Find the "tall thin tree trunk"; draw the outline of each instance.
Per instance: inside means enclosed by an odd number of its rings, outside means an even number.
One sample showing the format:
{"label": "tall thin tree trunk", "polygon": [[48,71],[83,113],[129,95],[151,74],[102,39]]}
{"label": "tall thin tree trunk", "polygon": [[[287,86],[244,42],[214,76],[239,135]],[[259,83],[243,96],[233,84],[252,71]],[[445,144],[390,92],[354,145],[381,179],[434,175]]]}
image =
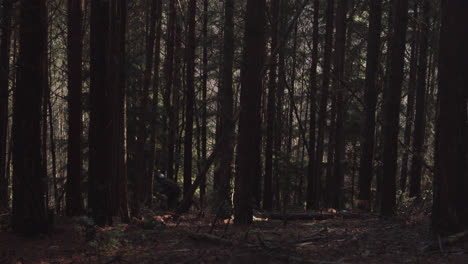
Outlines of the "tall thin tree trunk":
{"label": "tall thin tree trunk", "polygon": [[413,197],[419,197],[421,193],[421,188],[422,166],[424,163],[424,145],[426,117],[426,94],[427,78],[426,80],[428,61],[428,53],[430,18],[431,4],[429,0],[423,0],[423,21],[420,33],[421,34],[419,51],[420,49],[419,59],[417,85],[416,90],[416,111],[414,133],[412,165],[411,167],[410,196]]}
{"label": "tall thin tree trunk", "polygon": [[175,39],[176,17],[176,11],[175,4],[176,0],[169,0],[169,18],[167,28],[166,54],[165,61],[164,69],[165,81],[165,86],[164,91],[163,100],[165,111],[163,118],[163,123],[165,126],[165,128],[167,139],[165,143],[166,159],[166,167],[167,177],[171,179],[174,177],[173,165],[174,161],[174,139],[173,139],[175,131],[172,131],[171,127],[171,123],[174,118],[174,114],[171,105],[171,94],[173,83],[173,69],[174,51]]}
{"label": "tall thin tree trunk", "polygon": [[401,87],[404,76],[404,59],[406,39],[406,34],[408,18],[408,0],[395,0],[392,2],[393,22],[393,35],[390,44],[390,65],[389,84],[385,87],[384,98],[384,115],[383,134],[384,138],[383,153],[382,205],[382,215],[393,215],[396,202],[396,183],[398,146],[399,116],[401,100]]}
{"label": "tall thin tree trunk", "polygon": [[7,143],[8,119],[9,119],[8,112],[9,85],[10,55],[11,33],[11,18],[12,0],[3,0],[3,11],[0,23],[1,27],[0,50],[0,211],[7,209],[9,205],[8,184],[9,180],[6,171],[8,164],[6,163],[7,157]]}
{"label": "tall thin tree trunk", "polygon": [[[150,153],[148,171],[147,170],[148,175],[151,174],[151,178],[153,181],[155,176],[156,170],[156,165],[157,159],[156,155],[157,151],[156,144],[157,139],[156,134],[156,125],[159,120],[159,114],[158,108],[160,80],[160,56],[162,28],[162,1],[157,1],[157,19],[155,44],[153,85],[153,89],[152,110],[154,113],[155,118],[151,120],[150,127]],[[150,193],[153,194],[154,182],[152,182],[150,187]],[[152,203],[152,197],[148,202]]]}
{"label": "tall thin tree trunk", "polygon": [[[203,27],[202,31],[203,37],[203,54],[202,71],[203,69],[202,78],[202,107],[201,134],[200,138],[201,142],[201,160],[205,163],[207,156],[207,93],[208,69],[208,4],[209,4],[208,0],[203,0]],[[205,197],[206,189],[206,183],[207,181],[206,174],[200,185],[200,206],[203,211],[204,208]]]}
{"label": "tall thin tree trunk", "polygon": [[145,66],[143,82],[143,89],[139,99],[140,105],[139,117],[137,127],[136,157],[136,164],[135,175],[133,175],[134,181],[134,188],[133,192],[134,196],[134,203],[137,202],[140,204],[147,203],[151,205],[152,198],[151,187],[153,182],[152,173],[148,172],[146,164],[145,146],[148,133],[147,132],[146,125],[148,114],[147,107],[153,67],[153,60],[155,36],[156,32],[157,12],[158,0],[151,0],[150,15],[148,22],[149,32],[147,36],[146,43]]}
{"label": "tall thin tree trunk", "polygon": [[336,95],[336,121],[335,148],[333,180],[333,188],[332,194],[333,198],[331,207],[340,209],[344,207],[344,197],[342,189],[344,184],[344,173],[345,151],[345,138],[344,123],[347,121],[345,116],[346,112],[344,97],[346,96],[344,84],[345,78],[344,72],[345,60],[346,34],[346,24],[348,4],[348,0],[342,0],[338,2],[336,21],[336,35],[335,46],[334,69],[335,78],[333,84]]}
{"label": "tall thin tree trunk", "polygon": [[317,207],[319,206],[322,186],[322,180],[323,168],[324,140],[326,122],[329,91],[331,60],[331,58],[333,39],[333,32],[334,26],[333,22],[334,18],[334,0],[327,0],[326,16],[326,27],[324,51],[323,72],[323,77],[321,91],[320,103],[318,115],[318,124],[316,158],[315,170],[316,184],[316,198]]}
{"label": "tall thin tree trunk", "polygon": [[275,53],[278,43],[279,1],[280,0],[272,0],[270,5],[271,19],[271,54],[269,74],[267,111],[266,124],[267,128],[266,135],[265,160],[265,169],[263,195],[263,210],[272,211],[273,201],[272,181],[273,177],[273,144],[276,125],[276,106],[277,68],[277,56]]}
{"label": "tall thin tree trunk", "polygon": [[[68,15],[67,19],[68,35],[68,45],[67,50],[68,54],[68,87],[69,95],[68,99],[69,119],[68,143],[67,182],[66,207],[67,216],[73,216],[82,214],[84,209],[81,191],[82,166],[81,149],[82,118],[81,109],[82,105],[81,101],[82,91],[82,54],[83,46],[82,35],[83,37],[82,27],[83,7],[84,3],[83,0],[68,0]],[[51,144],[53,132],[51,124]],[[52,113],[50,110],[50,118],[52,121]]]}
{"label": "tall thin tree trunk", "polygon": [[377,0],[373,1],[369,1],[370,9],[367,52],[366,66],[365,95],[365,118],[361,138],[361,154],[359,172],[359,201],[358,206],[362,209],[370,209],[371,189],[373,170],[375,130],[376,125],[375,116],[378,93],[377,80],[380,51],[382,19],[382,0]]}
{"label": "tall thin tree trunk", "polygon": [[233,74],[234,52],[234,16],[235,4],[234,0],[226,0],[225,5],[223,51],[222,80],[222,84],[220,92],[219,105],[220,118],[219,133],[216,143],[220,145],[221,154],[218,167],[214,173],[219,175],[218,186],[214,189],[216,198],[215,209],[219,212],[220,217],[225,216],[229,217],[232,213],[231,195],[232,191],[231,189],[232,169],[234,146],[234,134],[235,124],[233,118],[233,105],[234,101],[233,90]]}
{"label": "tall thin tree trunk", "polygon": [[[414,36],[411,45],[410,68],[408,87],[407,99],[406,118],[405,122],[404,143],[405,148],[402,159],[400,178],[400,188],[403,193],[406,192],[407,181],[408,167],[409,152],[411,139],[411,135],[414,117],[414,109],[415,95],[417,75],[418,55],[418,47],[417,43],[419,43],[418,38],[419,34],[418,33],[417,23],[413,22],[412,32]],[[413,13],[414,19],[417,20],[418,18],[418,3],[419,2],[415,1]]]}
{"label": "tall thin tree trunk", "polygon": [[186,42],[186,54],[187,74],[186,78],[187,83],[186,92],[186,115],[184,145],[184,183],[183,187],[184,197],[190,188],[192,183],[192,162],[193,152],[192,148],[193,142],[193,120],[195,100],[195,86],[194,82],[195,66],[195,51],[196,47],[195,32],[196,20],[195,22],[197,4],[195,0],[190,0],[188,8],[188,14],[187,18],[188,32]]}
{"label": "tall thin tree trunk", "polygon": [[315,153],[316,137],[316,111],[317,77],[318,55],[319,33],[319,16],[320,0],[315,0],[314,2],[314,13],[312,50],[312,63],[310,71],[310,107],[309,140],[308,159],[309,157],[307,175],[307,209],[318,209],[319,204],[317,192],[319,192],[320,177],[316,172],[315,167],[317,166]]}

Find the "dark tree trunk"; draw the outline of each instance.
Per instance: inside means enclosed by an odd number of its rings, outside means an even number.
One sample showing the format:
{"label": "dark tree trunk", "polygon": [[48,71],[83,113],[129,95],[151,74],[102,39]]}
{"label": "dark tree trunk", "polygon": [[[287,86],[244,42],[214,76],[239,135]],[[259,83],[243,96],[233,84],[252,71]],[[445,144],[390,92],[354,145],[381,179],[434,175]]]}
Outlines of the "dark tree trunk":
{"label": "dark tree trunk", "polygon": [[316,108],[317,78],[318,55],[319,33],[319,9],[320,1],[316,0],[314,2],[314,12],[312,54],[312,62],[310,76],[310,106],[309,141],[308,156],[309,160],[308,162],[307,200],[307,209],[318,209],[317,193],[319,190],[318,184],[320,184],[319,177],[316,173],[315,167],[316,163],[315,149],[316,141]]}
{"label": "dark tree trunk", "polygon": [[47,81],[47,9],[45,0],[35,1],[21,1],[20,10],[20,25],[19,56],[17,64],[17,83],[14,95],[13,118],[12,138],[13,142],[13,200],[12,227],[15,232],[29,235],[35,233],[48,231],[47,207],[44,197],[46,185],[46,176],[42,167],[41,152],[41,102]]}
{"label": "dark tree trunk", "polygon": [[166,54],[164,67],[165,83],[164,93],[163,100],[165,111],[163,121],[163,123],[165,126],[166,135],[167,139],[165,143],[166,150],[166,169],[167,177],[171,180],[174,176],[174,167],[173,169],[174,161],[174,135],[175,131],[172,131],[171,127],[171,123],[174,118],[174,114],[171,105],[171,94],[173,83],[173,70],[174,50],[175,40],[176,18],[177,13],[176,12],[175,4],[176,0],[169,0],[169,15],[167,29]]}
{"label": "dark tree trunk", "polygon": [[133,176],[134,182],[133,195],[134,193],[133,201],[134,203],[139,202],[138,208],[144,203],[151,204],[152,198],[151,187],[153,182],[152,173],[149,173],[146,167],[147,154],[145,156],[145,147],[147,136],[147,132],[146,125],[149,113],[148,112],[148,100],[152,74],[153,64],[154,44],[155,40],[157,15],[157,8],[159,0],[152,0],[151,2],[149,24],[149,32],[147,36],[146,43],[145,66],[143,82],[143,89],[140,95],[140,106],[139,117],[137,127],[137,131],[138,139],[136,143],[136,148],[135,159],[136,165],[135,172]]}
{"label": "dark tree trunk", "polygon": [[[201,158],[202,162],[205,162],[207,157],[207,92],[208,70],[208,4],[209,4],[208,0],[204,0],[203,5],[203,27],[202,31],[203,37],[203,59],[202,71],[203,69],[202,78],[202,109],[201,132]],[[205,197],[206,191],[206,184],[207,180],[205,176],[201,181],[200,188],[200,206],[203,211],[204,208]]]}
{"label": "dark tree trunk", "polygon": [[263,195],[263,209],[270,212],[273,208],[273,193],[272,189],[273,169],[273,148],[274,134],[276,126],[276,107],[277,65],[277,58],[276,51],[278,43],[279,1],[280,0],[273,0],[270,5],[271,19],[271,52],[270,50],[271,57],[270,61],[268,93],[267,112],[267,122],[265,156],[265,169]]}
{"label": "dark tree trunk", "polygon": [[[417,75],[418,55],[418,30],[417,23],[413,22],[412,32],[414,36],[411,45],[410,65],[408,87],[407,99],[406,118],[405,122],[404,143],[405,148],[402,159],[400,179],[400,188],[403,193],[406,192],[407,181],[408,167],[409,153],[411,138],[412,129],[414,117],[414,109],[415,95]],[[413,17],[417,22],[418,16],[418,3],[416,0],[415,3],[413,13]]]}
{"label": "dark tree trunk", "polygon": [[416,93],[416,109],[415,124],[413,138],[413,153],[411,170],[410,191],[410,197],[419,197],[421,193],[421,186],[422,166],[424,163],[424,148],[426,108],[426,88],[427,84],[426,80],[428,61],[428,50],[430,19],[431,4],[429,0],[423,0],[423,21],[420,33],[419,60]]}
{"label": "dark tree trunk", "polygon": [[[157,1],[157,21],[155,42],[154,59],[154,65],[153,88],[152,110],[154,114],[150,124],[150,153],[148,170],[147,172],[149,176],[151,173],[151,180],[154,180],[155,175],[156,171],[156,164],[157,160],[156,155],[157,151],[156,146],[157,137],[156,139],[156,124],[158,123],[159,119],[158,103],[159,99],[160,75],[160,56],[162,28],[162,1]],[[154,192],[154,182],[152,182],[150,188],[150,193],[153,194]],[[152,203],[152,198],[148,201]]]}
{"label": "dark tree trunk", "polygon": [[234,0],[227,0],[225,4],[223,57],[222,74],[222,84],[220,92],[220,116],[219,137],[216,144],[220,144],[220,153],[219,167],[216,168],[216,172],[219,176],[218,185],[215,190],[215,195],[216,199],[215,208],[220,212],[221,216],[229,216],[232,214],[231,191],[232,168],[234,147],[234,132],[233,107],[233,73],[234,51],[234,13],[235,5]]}
{"label": "dark tree trunk", "polygon": [[393,215],[396,202],[396,183],[398,146],[399,116],[401,100],[401,87],[404,76],[404,61],[406,38],[406,34],[408,18],[408,0],[394,0],[392,3],[393,21],[392,25],[393,29],[392,38],[390,42],[390,57],[389,84],[385,87],[384,98],[384,112],[383,135],[384,139],[383,150],[383,165],[382,194],[381,209],[383,215]]}
{"label": "dark tree trunk", "polygon": [[316,209],[320,206],[320,201],[322,185],[323,164],[324,144],[324,139],[326,122],[329,91],[331,61],[331,57],[333,40],[333,32],[334,26],[333,22],[334,18],[334,0],[327,0],[326,16],[326,27],[324,51],[323,72],[323,77],[321,91],[320,103],[318,115],[318,127],[316,156],[315,173],[317,185],[316,186],[317,189],[315,195],[316,195],[315,199],[317,204]]}
{"label": "dark tree trunk", "polygon": [[193,140],[193,121],[195,98],[195,86],[194,82],[195,64],[195,56],[196,42],[195,37],[196,23],[195,19],[196,15],[196,0],[190,0],[188,8],[188,15],[187,19],[188,31],[186,42],[186,54],[187,74],[186,78],[187,83],[186,92],[186,119],[185,126],[184,149],[184,182],[183,187],[184,197],[190,189],[192,182],[192,158],[193,154],[192,150]]}
{"label": "dark tree trunk", "polygon": [[125,179],[124,157],[125,153],[124,146],[124,96],[123,85],[126,83],[122,65],[124,65],[124,47],[123,43],[126,19],[126,0],[113,0],[111,1],[92,1],[91,6],[91,32],[90,36],[91,44],[90,55],[91,59],[90,106],[89,149],[90,153],[89,162],[89,207],[92,215],[97,225],[102,226],[112,223],[112,216],[117,214],[120,209],[121,217],[126,213],[121,211],[126,207],[120,202],[127,197],[121,198],[117,192],[126,189],[119,181]]}
{"label": "dark tree trunk", "polygon": [[465,230],[468,226],[468,208],[465,203],[468,199],[468,136],[467,100],[468,66],[468,34],[466,26],[468,22],[468,1],[442,1],[442,25],[440,33],[439,78],[439,114],[437,122],[435,161],[434,194],[432,221],[433,230],[439,233],[456,232]]}
{"label": "dark tree trunk", "polygon": [[115,42],[113,46],[113,54],[114,58],[112,66],[113,72],[112,84],[114,91],[112,98],[113,120],[113,158],[113,180],[115,183],[113,187],[114,197],[113,209],[114,213],[120,215],[122,222],[129,222],[127,175],[127,156],[126,114],[126,88],[127,84],[126,71],[127,67],[126,56],[126,51],[127,12],[128,4],[127,0],[116,0],[113,15],[114,26],[112,35]]}
{"label": "dark tree trunk", "polygon": [[373,171],[375,128],[375,116],[378,93],[377,82],[378,67],[380,54],[381,33],[382,21],[382,0],[370,0],[369,3],[370,8],[368,38],[366,65],[365,96],[365,116],[361,139],[362,152],[360,160],[359,177],[359,195],[358,199],[363,202],[363,209],[370,209],[371,190],[371,186]]}
{"label": "dark tree trunk", "polygon": [[336,109],[337,113],[336,120],[335,148],[333,180],[332,197],[332,208],[342,209],[344,205],[344,198],[342,190],[344,182],[345,137],[344,124],[346,122],[345,111],[346,113],[344,98],[346,94],[345,92],[344,81],[345,50],[346,44],[346,23],[348,4],[348,0],[342,0],[338,2],[336,21],[336,34],[335,47],[334,68],[334,72],[336,79],[334,79],[334,91],[336,94]]}
{"label": "dark tree trunk", "polygon": [[82,116],[81,112],[82,102],[81,104],[82,82],[82,70],[81,66],[82,62],[82,49],[83,45],[82,38],[82,32],[83,0],[68,0],[68,54],[68,86],[69,122],[68,145],[67,182],[66,207],[67,215],[72,216],[83,214],[83,203],[81,191],[82,164],[81,153],[81,137],[82,125],[81,120]]}
{"label": "dark tree trunk", "polygon": [[88,206],[94,219],[98,225],[103,226],[109,222],[111,209],[109,208],[110,200],[110,187],[108,186],[111,181],[111,146],[112,146],[110,125],[111,121],[109,96],[110,92],[106,76],[109,74],[108,56],[109,48],[108,38],[109,30],[109,17],[110,3],[106,1],[92,1],[91,6],[90,29],[91,29],[90,38],[91,43],[90,56],[91,60],[90,69],[91,73],[90,80],[90,110],[89,145],[89,185]]}
{"label": "dark tree trunk", "polygon": [[246,20],[243,57],[242,64],[242,82],[240,104],[239,135],[238,152],[237,156],[238,162],[238,167],[236,179],[236,190],[234,199],[235,211],[234,209],[235,223],[240,224],[251,224],[253,215],[252,200],[252,191],[257,172],[256,167],[260,162],[260,141],[261,129],[260,125],[261,121],[260,113],[262,88],[262,69],[264,60],[265,40],[265,0],[247,0]]}
{"label": "dark tree trunk", "polygon": [[11,18],[12,0],[3,0],[2,17],[0,23],[1,27],[0,52],[0,211],[9,208],[8,184],[9,180],[7,177],[6,169],[8,165],[6,162],[7,158],[7,147],[8,115],[9,81],[9,72],[10,66],[9,62],[10,58],[11,28]]}

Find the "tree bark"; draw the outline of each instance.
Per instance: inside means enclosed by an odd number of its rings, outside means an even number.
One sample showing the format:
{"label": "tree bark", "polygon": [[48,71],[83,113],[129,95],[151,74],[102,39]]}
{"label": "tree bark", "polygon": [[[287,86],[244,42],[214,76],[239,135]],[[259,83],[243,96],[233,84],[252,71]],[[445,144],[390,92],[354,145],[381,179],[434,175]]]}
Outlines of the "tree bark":
{"label": "tree bark", "polygon": [[81,121],[82,115],[81,111],[82,105],[81,101],[82,85],[82,51],[83,43],[82,38],[83,34],[82,29],[83,5],[83,0],[68,0],[68,18],[67,16],[68,38],[67,48],[68,54],[68,90],[69,94],[68,98],[69,118],[68,148],[67,179],[66,211],[68,216],[73,216],[82,214],[84,210],[81,189],[82,166],[81,149],[81,139],[82,125]]}
{"label": "tree bark", "polygon": [[225,4],[223,52],[222,79],[223,77],[220,93],[220,117],[219,136],[216,143],[220,145],[220,152],[219,165],[216,169],[215,174],[219,175],[219,180],[215,190],[215,196],[216,198],[215,207],[221,216],[230,216],[232,213],[231,192],[232,167],[234,148],[234,135],[235,123],[233,119],[233,103],[234,99],[233,92],[233,73],[234,51],[234,13],[235,5],[234,0],[227,0]]}
{"label": "tree bark", "polygon": [[338,2],[336,21],[335,57],[334,58],[334,71],[335,77],[333,85],[336,96],[336,121],[335,148],[332,196],[332,208],[340,209],[344,207],[344,196],[342,190],[344,182],[345,137],[344,126],[346,119],[345,115],[346,113],[344,98],[346,94],[344,85],[345,79],[344,73],[346,38],[346,24],[348,4],[348,0],[343,0]]}
{"label": "tree bark", "polygon": [[411,165],[410,197],[419,197],[421,193],[421,187],[422,167],[424,163],[424,145],[426,117],[426,90],[427,83],[426,79],[428,62],[428,48],[429,36],[431,3],[427,0],[423,0],[423,22],[421,28],[420,35],[419,60],[416,93],[416,111],[414,132],[412,166]]}
{"label": "tree bark", "polygon": [[318,186],[319,182],[319,176],[315,171],[316,163],[315,149],[316,141],[316,111],[317,77],[318,55],[319,33],[319,16],[320,0],[314,0],[314,5],[313,37],[312,44],[312,63],[310,73],[310,105],[309,138],[308,160],[307,183],[307,209],[318,209],[317,193],[319,190]]}
{"label": "tree bark", "polygon": [[390,44],[390,54],[389,84],[385,87],[384,98],[384,115],[383,134],[384,138],[383,153],[383,166],[382,193],[381,210],[383,215],[393,215],[396,202],[396,184],[398,145],[399,119],[399,115],[401,100],[401,87],[404,76],[404,61],[406,38],[406,34],[408,18],[408,0],[395,0],[392,2],[393,22],[393,32]]}
{"label": "tree bark", "polygon": [[468,51],[468,32],[466,26],[468,22],[468,1],[442,1],[442,25],[440,33],[439,78],[439,90],[438,99],[439,115],[437,119],[435,155],[434,198],[432,218],[432,227],[436,233],[449,233],[463,231],[468,227],[468,208],[466,204],[468,197],[468,143],[468,119],[467,115]]}
{"label": "tree bark", "polygon": [[[411,140],[412,129],[414,117],[414,109],[415,95],[417,75],[418,57],[419,52],[418,49],[418,30],[417,23],[413,22],[412,32],[414,36],[411,44],[410,67],[407,98],[406,118],[405,122],[404,143],[405,148],[402,159],[400,178],[400,188],[403,193],[406,192],[407,181],[408,167],[409,152]],[[415,3],[413,13],[414,19],[417,20],[418,18],[418,3],[416,0]]]}
{"label": "tree bark", "polygon": [[13,118],[12,138],[13,142],[13,198],[12,227],[15,232],[29,235],[48,231],[48,225],[47,208],[44,197],[46,185],[46,176],[42,167],[41,146],[41,104],[47,78],[47,8],[45,0],[35,1],[21,1],[20,10],[20,51],[17,66],[17,83],[14,95]]}
{"label": "tree bark", "polygon": [[174,175],[174,167],[173,169],[174,161],[174,139],[173,139],[175,131],[171,131],[171,123],[174,118],[173,110],[171,106],[171,94],[173,83],[173,69],[174,51],[175,39],[176,17],[177,13],[176,12],[175,4],[176,0],[169,0],[169,18],[167,28],[166,54],[164,67],[165,83],[163,102],[165,110],[163,117],[163,123],[165,126],[165,128],[167,139],[165,143],[166,153],[166,169],[168,179],[173,179]]}
{"label": "tree bark", "polygon": [[317,204],[316,208],[320,207],[320,201],[322,185],[323,164],[324,144],[325,127],[326,123],[329,92],[331,60],[332,46],[333,42],[334,16],[334,0],[328,0],[327,2],[326,15],[326,27],[324,51],[323,72],[323,77],[321,91],[320,103],[318,117],[318,127],[316,156],[315,173],[317,178],[316,193],[315,199]]}
{"label": "tree bark", "polygon": [[8,165],[6,162],[7,158],[7,142],[8,120],[9,119],[8,112],[9,85],[10,57],[11,29],[11,18],[12,0],[3,0],[3,4],[2,17],[0,23],[1,27],[0,52],[0,211],[4,210],[9,208],[8,181],[6,170]]}
{"label": "tree bark", "polygon": [[187,74],[186,78],[187,83],[186,92],[186,119],[185,126],[184,149],[184,182],[183,189],[184,195],[188,192],[192,183],[192,160],[193,154],[192,150],[193,140],[193,120],[195,100],[195,86],[194,82],[195,64],[195,51],[196,47],[195,32],[196,23],[195,18],[197,5],[196,0],[190,0],[188,8],[188,15],[187,19],[188,31],[186,42],[186,54]]}
{"label": "tree bark", "polygon": [[270,5],[271,21],[271,48],[270,52],[271,56],[270,62],[269,77],[267,111],[267,123],[265,155],[265,169],[263,195],[263,209],[270,212],[273,208],[273,194],[272,190],[273,168],[273,147],[274,135],[276,126],[275,121],[276,114],[277,72],[277,56],[275,53],[278,43],[279,1],[280,0],[273,0]]}
{"label": "tree bark", "polygon": [[368,1],[370,8],[369,23],[366,66],[365,95],[365,116],[361,139],[362,151],[360,160],[359,177],[359,195],[358,199],[368,205],[364,205],[365,209],[370,209],[369,205],[371,197],[371,185],[373,173],[373,168],[375,137],[375,129],[376,125],[375,116],[378,95],[377,80],[378,68],[380,53],[382,18],[382,0],[373,0]]}
{"label": "tree bark", "polygon": [[234,206],[235,223],[243,225],[250,224],[253,216],[252,199],[252,188],[257,171],[256,167],[260,162],[260,141],[261,129],[260,125],[261,121],[260,112],[261,102],[262,78],[261,74],[264,60],[265,40],[265,34],[264,30],[265,20],[265,12],[266,0],[247,0],[244,50],[242,64],[242,70],[239,129],[239,138],[237,160],[238,158],[238,167],[236,179],[236,190],[234,200]]}

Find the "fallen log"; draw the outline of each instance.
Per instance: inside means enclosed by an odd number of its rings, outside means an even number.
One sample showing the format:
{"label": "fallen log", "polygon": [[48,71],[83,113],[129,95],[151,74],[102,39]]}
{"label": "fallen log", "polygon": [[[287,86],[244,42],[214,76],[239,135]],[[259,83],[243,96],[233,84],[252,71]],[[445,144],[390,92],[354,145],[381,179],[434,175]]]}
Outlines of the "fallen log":
{"label": "fallen log", "polygon": [[236,244],[235,242],[230,240],[219,237],[214,235],[203,233],[193,233],[191,232],[187,235],[191,238],[197,241],[204,241],[220,245],[231,246]]}
{"label": "fallen log", "polygon": [[360,217],[359,216],[359,214],[348,212],[339,212],[335,213],[287,213],[286,215],[281,213],[274,213],[266,214],[266,217],[270,219],[277,220],[285,220],[283,219],[290,220],[323,220],[335,218],[351,219]]}

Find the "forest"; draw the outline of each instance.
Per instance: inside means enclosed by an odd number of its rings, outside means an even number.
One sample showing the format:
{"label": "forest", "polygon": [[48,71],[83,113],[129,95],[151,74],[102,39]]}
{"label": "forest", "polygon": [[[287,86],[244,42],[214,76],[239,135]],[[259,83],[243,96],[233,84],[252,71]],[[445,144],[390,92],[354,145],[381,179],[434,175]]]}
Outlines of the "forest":
{"label": "forest", "polygon": [[468,263],[468,1],[456,0],[51,0],[0,0],[0,263],[402,263]]}

